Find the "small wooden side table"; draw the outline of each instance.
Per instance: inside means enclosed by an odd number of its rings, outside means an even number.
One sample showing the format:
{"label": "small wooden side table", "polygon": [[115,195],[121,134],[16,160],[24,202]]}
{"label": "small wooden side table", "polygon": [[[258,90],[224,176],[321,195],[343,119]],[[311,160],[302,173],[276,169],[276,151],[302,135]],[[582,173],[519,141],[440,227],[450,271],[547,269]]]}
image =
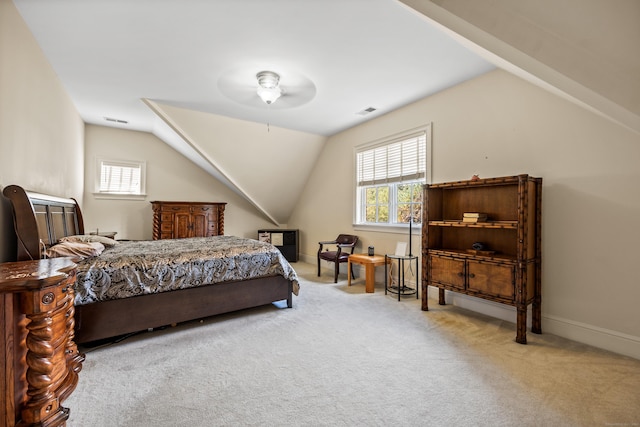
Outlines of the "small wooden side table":
{"label": "small wooden side table", "polygon": [[[347,271],[350,272],[352,263],[360,264],[365,266],[365,289],[367,293],[373,293],[375,286],[375,267],[383,265],[386,263],[385,256],[381,255],[355,254],[351,254],[348,259],[348,266]],[[351,286],[351,274],[348,274],[348,286]]]}

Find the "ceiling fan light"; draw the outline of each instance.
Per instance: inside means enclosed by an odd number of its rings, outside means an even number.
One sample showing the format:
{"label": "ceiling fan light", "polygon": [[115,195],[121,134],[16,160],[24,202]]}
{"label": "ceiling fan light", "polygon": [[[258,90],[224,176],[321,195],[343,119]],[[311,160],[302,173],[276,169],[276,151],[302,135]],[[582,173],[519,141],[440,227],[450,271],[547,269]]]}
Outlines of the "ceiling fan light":
{"label": "ceiling fan light", "polygon": [[279,82],[279,76],[277,73],[270,71],[262,71],[257,73],[256,77],[258,81],[259,86],[266,88],[274,88],[278,86]]}
{"label": "ceiling fan light", "polygon": [[257,91],[258,96],[267,104],[270,104],[276,101],[281,95],[281,89],[278,87],[273,88],[269,88],[259,87]]}
{"label": "ceiling fan light", "polygon": [[270,88],[262,87],[258,87],[258,95],[266,104],[270,104],[276,101],[282,94],[282,92],[279,87]]}
{"label": "ceiling fan light", "polygon": [[279,82],[279,75],[273,72],[269,71],[261,71],[256,76],[259,86],[257,92],[258,96],[267,104],[270,104],[274,102],[281,96],[282,92],[281,88],[278,86]]}

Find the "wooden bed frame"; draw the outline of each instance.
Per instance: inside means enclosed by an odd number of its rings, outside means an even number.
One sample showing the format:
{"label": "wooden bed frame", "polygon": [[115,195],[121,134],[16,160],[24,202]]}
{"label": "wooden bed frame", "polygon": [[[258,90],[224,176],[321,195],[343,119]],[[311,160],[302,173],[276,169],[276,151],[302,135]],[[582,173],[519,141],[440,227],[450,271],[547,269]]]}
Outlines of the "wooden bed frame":
{"label": "wooden bed frame", "polygon": [[[139,296],[118,300],[112,300],[76,306],[75,311],[75,342],[84,343],[211,316],[286,300],[288,308],[292,307],[293,283],[282,276],[272,276],[263,278],[206,285],[198,287]],[[75,199],[68,199],[26,191],[17,185],[4,187],[3,193],[12,203],[15,229],[18,243],[17,256],[18,261],[41,259],[45,248],[58,242],[60,238],[71,235],[84,234],[84,225],[81,210]]]}

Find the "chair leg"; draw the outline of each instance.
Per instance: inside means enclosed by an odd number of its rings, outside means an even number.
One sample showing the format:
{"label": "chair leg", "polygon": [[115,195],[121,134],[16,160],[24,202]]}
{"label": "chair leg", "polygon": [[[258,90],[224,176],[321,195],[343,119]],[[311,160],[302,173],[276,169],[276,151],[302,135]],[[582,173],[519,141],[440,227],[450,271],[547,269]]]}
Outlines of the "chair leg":
{"label": "chair leg", "polygon": [[321,261],[319,256],[318,254],[317,261],[317,276],[320,277],[321,267]]}
{"label": "chair leg", "polygon": [[335,266],[334,283],[337,283],[338,279],[339,271],[339,262],[335,262],[334,264]]}

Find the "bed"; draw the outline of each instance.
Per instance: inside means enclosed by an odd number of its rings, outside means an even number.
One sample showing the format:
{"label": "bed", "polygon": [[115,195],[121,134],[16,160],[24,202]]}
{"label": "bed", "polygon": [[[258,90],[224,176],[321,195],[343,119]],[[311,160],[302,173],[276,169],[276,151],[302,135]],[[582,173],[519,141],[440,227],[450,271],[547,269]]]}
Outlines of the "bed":
{"label": "bed", "polygon": [[299,287],[296,272],[275,246],[254,240],[230,236],[142,241],[116,241],[85,235],[82,213],[76,200],[63,198],[27,191],[19,186],[11,185],[4,188],[3,193],[11,202],[17,239],[17,261],[44,258],[69,242],[87,243],[98,252],[74,256],[77,267],[77,278],[75,288],[75,342],[85,343],[263,305],[286,300],[286,307],[292,307],[292,295],[297,295]]}

